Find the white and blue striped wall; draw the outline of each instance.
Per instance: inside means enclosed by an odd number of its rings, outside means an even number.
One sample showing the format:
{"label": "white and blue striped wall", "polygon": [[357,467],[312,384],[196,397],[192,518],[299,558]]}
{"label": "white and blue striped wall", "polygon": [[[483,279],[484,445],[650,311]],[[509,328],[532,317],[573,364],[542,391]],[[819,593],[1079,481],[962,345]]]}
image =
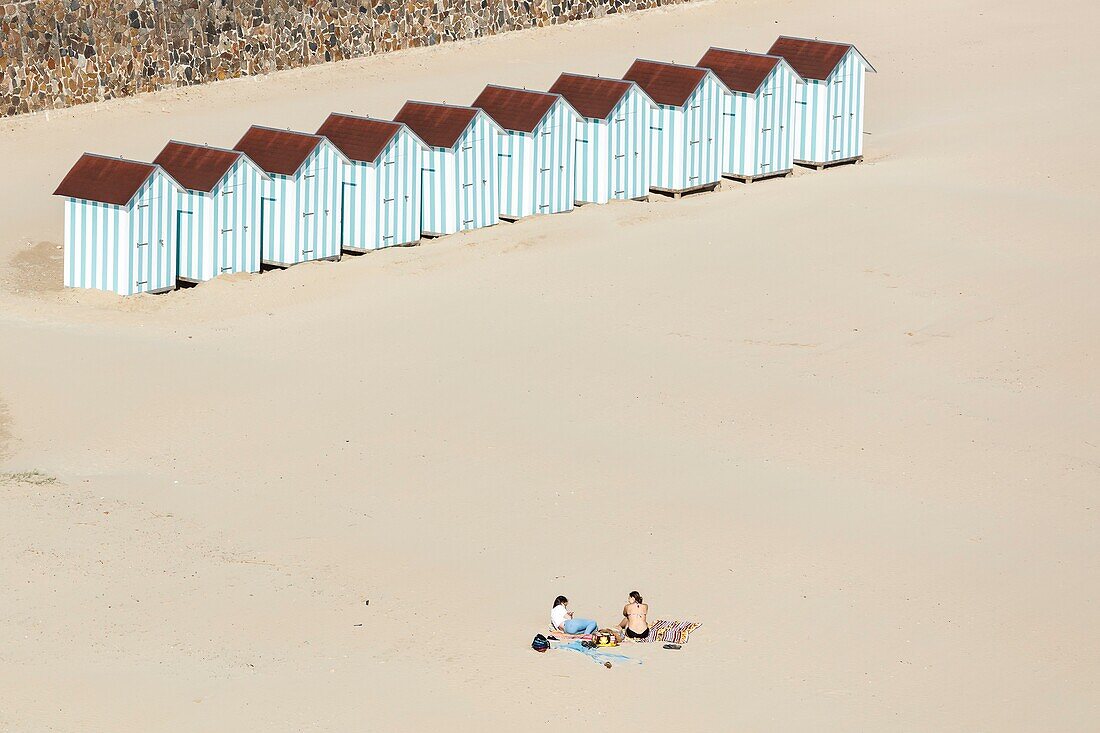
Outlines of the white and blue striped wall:
{"label": "white and blue striped wall", "polygon": [[500,200],[500,216],[515,219],[536,214],[558,213],[572,210],[574,203],[574,168],[573,143],[579,116],[563,98],[558,98],[532,132],[503,130],[501,137],[499,186]]}
{"label": "white and blue striped wall", "polygon": [[238,272],[259,272],[261,260],[261,242],[260,205],[269,177],[243,153],[210,192],[189,190],[177,195],[176,239],[179,252],[179,278],[191,282],[203,282],[223,274]]}
{"label": "white and blue striped wall", "polygon": [[293,176],[270,173],[270,180],[264,184],[265,194],[261,202],[260,217],[262,224],[262,259],[265,264],[287,266],[313,260],[340,258],[340,215],[341,191],[350,163],[327,139],[322,139]]}
{"label": "white and blue striped wall", "polygon": [[797,135],[795,160],[802,163],[822,164],[860,157],[863,153],[864,85],[866,72],[870,67],[858,51],[851,47],[826,80],[808,80],[799,90],[795,113],[795,124]]}
{"label": "white and blue striped wall", "polygon": [[426,146],[403,125],[374,162],[352,161],[347,179],[342,183],[341,194],[342,228],[341,241],[342,249],[350,251],[366,251],[392,246],[414,243],[421,238],[421,193],[420,189],[422,160]]}
{"label": "white and blue striped wall", "polygon": [[724,118],[722,112],[724,87],[709,70],[703,79],[682,106],[658,105],[651,114],[650,135],[650,187],[657,190],[675,192],[713,184],[721,179],[721,144]]}
{"label": "white and blue striped wall", "polygon": [[177,285],[177,258],[175,244],[175,203],[183,191],[175,181],[158,167],[142,185],[126,207],[70,197],[65,200],[64,284],[68,287],[98,289],[125,295],[168,291]]}
{"label": "white and blue striped wall", "polygon": [[493,225],[498,221],[500,208],[497,154],[501,147],[502,129],[483,112],[479,111],[452,148],[430,147],[422,159],[421,178],[421,227],[424,234],[436,236]]}
{"label": "white and blue striped wall", "polygon": [[576,163],[574,197],[579,203],[606,203],[613,199],[635,199],[645,197],[650,189],[649,152],[650,116],[655,107],[652,101],[637,85],[632,84],[605,119],[581,118],[577,125],[575,148]]}
{"label": "white and blue striped wall", "polygon": [[796,143],[794,119],[795,99],[803,79],[784,61],[780,60],[754,93],[725,90],[723,112],[725,124],[722,140],[722,171],[724,175],[748,178],[781,174],[792,169]]}

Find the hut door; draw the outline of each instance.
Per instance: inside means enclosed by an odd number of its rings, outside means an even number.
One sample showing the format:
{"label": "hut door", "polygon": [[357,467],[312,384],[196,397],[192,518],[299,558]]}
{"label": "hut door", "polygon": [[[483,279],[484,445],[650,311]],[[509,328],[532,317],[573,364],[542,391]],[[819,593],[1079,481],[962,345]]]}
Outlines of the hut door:
{"label": "hut door", "polygon": [[273,207],[275,200],[273,197],[261,197],[260,202],[259,214],[260,244],[261,262],[274,260],[272,251],[274,228]]}
{"label": "hut door", "polygon": [[174,252],[176,260],[176,274],[187,273],[186,277],[193,277],[200,280],[203,276],[201,272],[191,273],[185,265],[183,258],[190,253],[192,238],[191,234],[192,212],[188,210],[177,210],[176,215],[176,233],[174,245]]}
{"label": "hut door", "polygon": [[355,242],[354,234],[352,226],[352,218],[349,208],[350,197],[354,192],[355,182],[348,182],[346,181],[341,183],[339,218],[339,241],[341,250],[350,245],[355,246],[362,246]]}
{"label": "hut door", "polygon": [[618,115],[612,119],[608,132],[609,144],[609,150],[612,156],[610,181],[611,187],[610,198],[626,198],[626,165],[631,162],[627,158],[628,151],[626,143],[627,137],[625,133],[626,115]]}
{"label": "hut door", "polygon": [[420,215],[421,223],[421,230],[433,233],[437,233],[431,228],[432,224],[432,219],[430,206],[439,206],[436,202],[435,177],[435,167],[422,167],[421,172],[421,211]]}
{"label": "hut door", "polygon": [[462,183],[462,190],[460,194],[460,229],[464,230],[478,227],[475,203],[478,193],[477,189],[481,186],[477,178],[476,171],[467,170],[467,177],[471,179]]}

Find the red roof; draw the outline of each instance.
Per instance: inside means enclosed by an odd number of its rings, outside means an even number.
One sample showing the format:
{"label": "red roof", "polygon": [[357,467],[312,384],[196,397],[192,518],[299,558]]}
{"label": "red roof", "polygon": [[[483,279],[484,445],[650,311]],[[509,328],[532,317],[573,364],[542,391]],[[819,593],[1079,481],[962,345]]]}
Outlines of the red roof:
{"label": "red roof", "polygon": [[176,181],[189,190],[210,192],[224,176],[231,167],[241,156],[239,152],[186,143],[172,141],[167,144],[154,161],[168,172]]}
{"label": "red roof", "polygon": [[429,146],[443,148],[452,148],[477,114],[477,108],[408,101],[393,119],[405,124]]}
{"label": "red roof", "polygon": [[847,44],[780,36],[773,44],[768,53],[772,55],[782,56],[804,79],[824,80],[829,76],[852,46]]}
{"label": "red roof", "polygon": [[730,90],[752,94],[757,91],[762,83],[782,59],[779,57],[717,48],[711,47],[699,61],[698,66],[712,70],[715,74]]}
{"label": "red roof", "polygon": [[293,176],[323,138],[317,135],[257,126],[252,126],[234,147],[235,150],[245,153],[267,173]]}
{"label": "red roof", "polygon": [[481,108],[504,129],[525,132],[532,132],[554,104],[560,97],[554,94],[488,85],[473,103],[473,107]]}
{"label": "red roof", "polygon": [[621,80],[562,73],[549,91],[562,96],[585,118],[601,119],[606,118],[631,87],[631,83]]}
{"label": "red roof", "polygon": [[623,78],[636,83],[658,104],[674,106],[682,106],[705,77],[706,70],[695,67],[643,60],[636,60]]}
{"label": "red roof", "polygon": [[123,206],[129,203],[140,188],[156,169],[155,165],[85,153],[70,170],[55,191],[54,195],[81,199]]}
{"label": "red roof", "polygon": [[401,123],[336,113],[332,113],[318,130],[316,134],[325,136],[350,160],[373,163],[402,127]]}

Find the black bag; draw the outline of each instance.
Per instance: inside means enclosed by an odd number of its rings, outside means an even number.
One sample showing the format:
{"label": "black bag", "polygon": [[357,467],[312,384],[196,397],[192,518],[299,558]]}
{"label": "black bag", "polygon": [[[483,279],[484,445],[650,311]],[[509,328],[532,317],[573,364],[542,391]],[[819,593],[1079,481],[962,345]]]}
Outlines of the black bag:
{"label": "black bag", "polygon": [[531,645],[533,650],[540,652],[546,652],[550,646],[549,642],[545,636],[540,633],[535,635]]}

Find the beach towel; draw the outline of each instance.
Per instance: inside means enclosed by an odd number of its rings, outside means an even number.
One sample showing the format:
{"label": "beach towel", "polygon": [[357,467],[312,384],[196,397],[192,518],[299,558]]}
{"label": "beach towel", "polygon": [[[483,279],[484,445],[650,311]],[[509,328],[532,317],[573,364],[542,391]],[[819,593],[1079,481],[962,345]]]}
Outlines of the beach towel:
{"label": "beach towel", "polygon": [[686,621],[657,620],[652,624],[649,636],[643,640],[634,639],[641,643],[652,643],[657,642],[678,644],[682,645],[687,643],[689,635],[695,630],[700,627],[702,623]]}
{"label": "beach towel", "polygon": [[600,665],[605,665],[606,663],[625,664],[642,664],[641,660],[632,658],[625,655],[609,652],[596,648],[590,648],[586,647],[578,640],[557,644],[554,648],[575,651],[584,654]]}

